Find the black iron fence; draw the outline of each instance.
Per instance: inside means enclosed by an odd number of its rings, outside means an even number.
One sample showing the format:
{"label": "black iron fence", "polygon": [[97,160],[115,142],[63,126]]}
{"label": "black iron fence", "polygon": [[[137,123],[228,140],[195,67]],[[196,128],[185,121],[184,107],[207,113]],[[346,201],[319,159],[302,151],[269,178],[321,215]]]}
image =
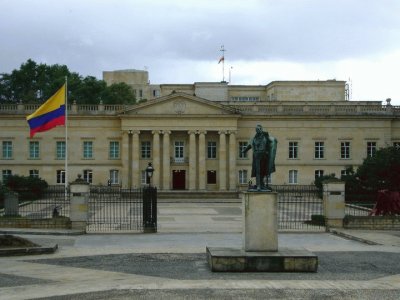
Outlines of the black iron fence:
{"label": "black iron fence", "polygon": [[278,229],[283,230],[296,230],[319,231],[325,231],[325,223],[323,214],[323,202],[319,195],[318,190],[314,185],[276,185],[272,187],[273,191],[278,193]]}
{"label": "black iron fence", "polygon": [[91,186],[90,191],[90,195],[88,205],[88,219],[87,232],[129,231],[143,231],[143,205],[143,193],[142,189],[124,189],[117,187]]}
{"label": "black iron fence", "polygon": [[[68,189],[66,192],[64,186],[54,185],[56,186],[48,186],[39,199],[35,200],[31,200],[25,195],[25,200],[19,200],[18,207],[16,214],[17,216],[29,219],[46,219],[63,216],[69,217],[70,211],[70,195]],[[3,215],[4,215],[6,211],[4,208]]]}

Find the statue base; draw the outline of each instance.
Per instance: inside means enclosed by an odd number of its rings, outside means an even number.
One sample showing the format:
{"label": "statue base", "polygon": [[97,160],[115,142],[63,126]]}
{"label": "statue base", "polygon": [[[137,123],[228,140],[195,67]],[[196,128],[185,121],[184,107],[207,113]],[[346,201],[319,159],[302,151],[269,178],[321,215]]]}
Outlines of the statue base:
{"label": "statue base", "polygon": [[267,192],[243,192],[242,196],[243,210],[243,245],[242,249],[234,248],[210,247],[206,247],[207,259],[211,271],[216,272],[317,272],[318,264],[318,257],[314,254],[306,250],[284,249],[278,249],[277,197],[277,193]]}
{"label": "statue base", "polygon": [[271,192],[242,192],[242,199],[243,225],[243,249],[246,251],[278,251],[278,238],[277,233],[278,229],[277,220],[277,193]]}
{"label": "statue base", "polygon": [[279,251],[269,251],[248,252],[241,249],[228,248],[210,247],[206,247],[207,260],[211,271],[216,272],[317,272],[318,264],[318,257],[314,254],[306,250],[280,249]]}

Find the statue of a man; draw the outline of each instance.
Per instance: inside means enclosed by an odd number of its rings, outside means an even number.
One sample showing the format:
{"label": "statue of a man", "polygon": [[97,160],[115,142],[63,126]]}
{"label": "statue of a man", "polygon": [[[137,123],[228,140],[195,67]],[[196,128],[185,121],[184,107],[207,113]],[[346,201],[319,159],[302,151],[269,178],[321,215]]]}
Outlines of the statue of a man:
{"label": "statue of a man", "polygon": [[[243,153],[246,153],[249,149],[253,149],[252,173],[251,176],[256,178],[256,191],[271,191],[267,184],[264,183],[264,177],[268,183],[268,179],[271,173],[275,172],[275,160],[277,144],[277,140],[273,137],[269,136],[268,132],[264,132],[262,126],[258,124],[256,127],[256,133],[245,149],[244,148]],[[250,189],[248,190],[254,191],[254,189]]]}

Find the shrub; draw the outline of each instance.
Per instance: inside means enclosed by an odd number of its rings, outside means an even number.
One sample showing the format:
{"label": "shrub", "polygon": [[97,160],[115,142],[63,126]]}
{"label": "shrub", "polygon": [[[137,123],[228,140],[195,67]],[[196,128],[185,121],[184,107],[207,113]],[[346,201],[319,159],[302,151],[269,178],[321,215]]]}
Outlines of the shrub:
{"label": "shrub", "polygon": [[43,179],[34,177],[26,176],[13,175],[6,178],[5,184],[7,188],[18,193],[20,200],[34,200],[38,199],[42,196],[44,191],[48,186],[47,182]]}

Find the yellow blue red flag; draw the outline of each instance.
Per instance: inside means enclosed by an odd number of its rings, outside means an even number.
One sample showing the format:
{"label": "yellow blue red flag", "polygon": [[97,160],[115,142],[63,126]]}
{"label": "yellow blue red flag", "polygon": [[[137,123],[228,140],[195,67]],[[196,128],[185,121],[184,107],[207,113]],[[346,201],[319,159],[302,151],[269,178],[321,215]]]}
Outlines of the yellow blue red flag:
{"label": "yellow blue red flag", "polygon": [[37,132],[41,132],[49,130],[57,126],[61,125],[65,125],[65,109],[66,95],[65,97],[66,83],[60,89],[43,104],[32,114],[26,117],[28,123],[30,128],[30,137],[32,138]]}

